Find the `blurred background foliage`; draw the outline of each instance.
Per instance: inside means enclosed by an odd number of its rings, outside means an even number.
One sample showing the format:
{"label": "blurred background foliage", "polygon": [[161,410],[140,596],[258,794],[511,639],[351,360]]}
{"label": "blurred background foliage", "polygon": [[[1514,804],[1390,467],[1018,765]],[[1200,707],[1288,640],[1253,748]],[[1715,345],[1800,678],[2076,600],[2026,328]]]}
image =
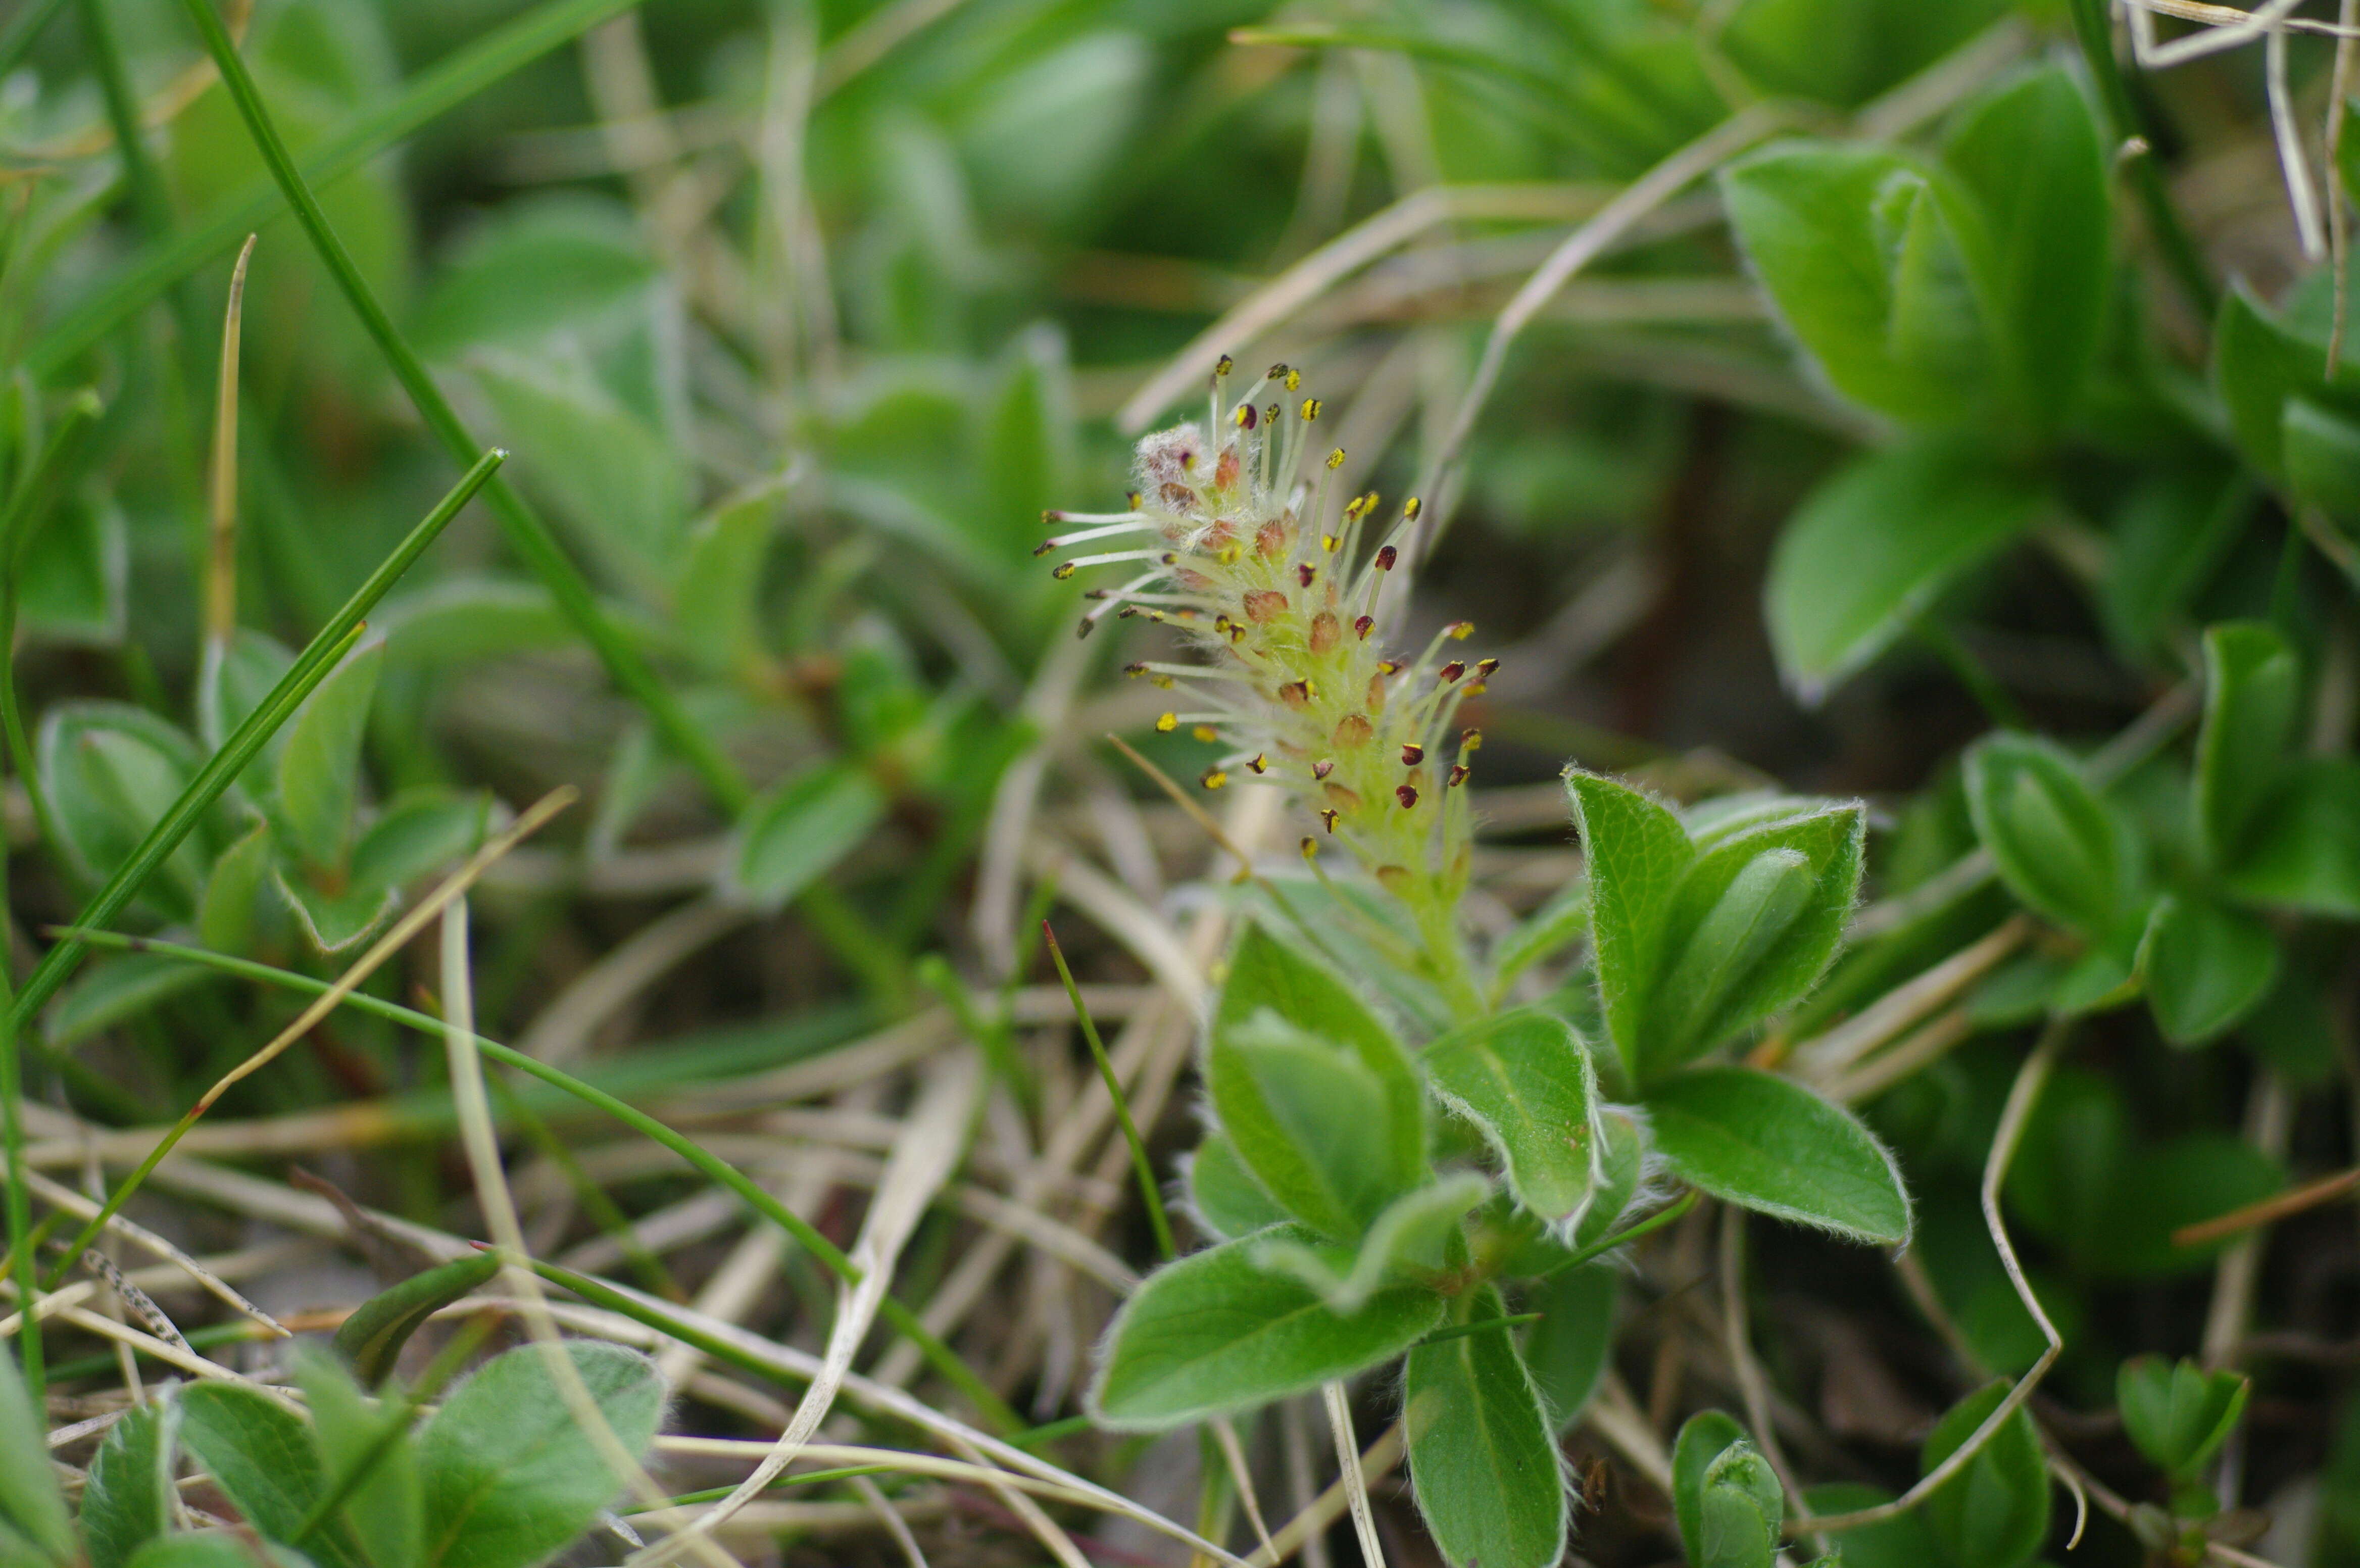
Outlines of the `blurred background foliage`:
{"label": "blurred background foliage", "polygon": [[[2040,261],[2030,293],[2087,283],[1994,390],[1936,356],[1880,381],[1852,376],[1708,182],[1677,192],[1550,300],[1507,359],[1446,491],[1448,533],[1418,586],[1421,626],[1466,615],[1507,661],[1483,711],[1495,926],[1559,890],[1575,867],[1552,778],[1568,758],[1643,776],[1683,798],[1768,785],[1863,795],[1876,805],[1875,896],[1893,901],[1992,847],[1961,773],[1962,749],[1994,726],[2060,737],[2077,756],[2162,708],[2108,797],[2157,885],[2206,885],[2188,825],[2191,768],[2164,741],[2190,728],[2205,626],[2267,619],[2301,667],[2295,748],[2349,764],[2360,626],[2346,516],[2306,546],[2298,511],[2334,510],[2333,476],[2288,478],[2239,411],[2261,396],[2274,433],[2285,391],[2249,394],[2217,349],[2211,300],[2193,297],[2132,197],[2064,0],[254,0],[225,14],[360,276],[482,443],[552,526],[622,640],[728,758],[745,799],[660,740],[482,506],[471,509],[372,618],[372,637],[135,910],[148,927],[323,976],[515,805],[563,782],[590,797],[546,844],[518,852],[486,880],[478,1015],[608,1074],[717,1079],[824,1048],[925,1003],[1043,977],[986,850],[997,801],[1029,809],[1053,758],[1057,831],[1163,909],[1202,847],[1186,823],[1090,740],[1128,732],[1177,777],[1209,759],[1186,735],[1147,733],[1155,697],[1109,677],[1148,641],[1139,627],[1073,637],[1077,596],[1032,558],[1045,508],[1111,504],[1138,428],[1167,414],[1141,388],[1169,375],[1192,398],[1210,351],[1306,366],[1349,455],[1344,478],[1397,498],[1431,469],[1474,373],[1485,333],[1572,224],[1738,110],[1775,103],[1795,130],[1972,181],[1956,126],[2049,61],[2092,138],[2096,207],[2022,220],[2063,270]],[[21,1],[0,22],[0,421],[16,491],[48,517],[19,569],[16,675],[36,789],[8,797],[16,938],[69,918],[311,634],[450,482],[453,467],[291,218],[171,0]],[[2352,1157],[2355,843],[2306,890],[2219,916],[2262,930],[2268,974],[2243,1002],[2231,1049],[2169,1048],[2146,1010],[2105,1011],[2027,1135],[2010,1209],[2070,1347],[2038,1409],[2117,1484],[2139,1474],[2110,1410],[2118,1362],[2212,1345],[2213,1252],[2173,1247],[2169,1233]],[[2040,1343],[1983,1241],[1974,1185],[2029,1033],[2120,931],[2061,934],[1972,1002],[1972,1039],[1874,1103],[1923,1208],[1918,1255],[1975,1357],[1994,1372],[2028,1365]],[[2261,1361],[2244,1476],[2336,1563],[2360,1558],[2360,1428],[2344,1398],[2360,1260],[2347,1209],[2310,1215],[2248,1269],[2276,1361]],[[2132,83],[2206,276],[2249,282],[2267,341],[2323,353],[2333,279],[2297,246],[2272,147],[2260,50]],[[1764,1248],[1765,1299],[1795,1309],[1773,1369],[1804,1403],[1815,1459],[1856,1478],[1900,1471],[1949,1394],[1897,1284],[1872,1259],[1787,1235]],[[38,1093],[124,1124],[167,1120],[292,1005],[141,954],[105,958],[63,992],[39,1025]],[[441,1068],[387,1025],[353,1021],[236,1089],[224,1114],[287,1115],[353,1099],[416,1109]],[[1863,943],[1785,1037],[1808,1036],[2010,917],[2013,883],[1971,890]],[[214,378],[233,254],[258,217],[236,400],[235,634],[208,658]],[[429,1222],[449,1215],[432,1117],[337,1173],[369,1201]],[[1912,556],[1885,600],[1853,605],[1881,541],[1931,555],[1907,520],[1952,502],[1971,516],[1932,565]],[[1678,1280],[1652,1274],[1624,1364],[1682,1325]],[[1597,1560],[1652,1561],[1646,1503],[1600,1515]],[[2330,96],[2331,43],[2292,47],[2293,96],[2315,119]],[[58,467],[38,462],[69,394],[104,401]],[[674,1179],[619,1184],[625,1211],[645,1214],[684,1190]],[[1085,967],[1135,981],[1117,941],[1076,934]],[[2077,1560],[2137,1554],[2094,1526]],[[552,1005],[623,975],[623,1001]],[[122,157],[113,129],[128,109],[148,127]],[[1986,166],[1988,199],[2030,166]]]}

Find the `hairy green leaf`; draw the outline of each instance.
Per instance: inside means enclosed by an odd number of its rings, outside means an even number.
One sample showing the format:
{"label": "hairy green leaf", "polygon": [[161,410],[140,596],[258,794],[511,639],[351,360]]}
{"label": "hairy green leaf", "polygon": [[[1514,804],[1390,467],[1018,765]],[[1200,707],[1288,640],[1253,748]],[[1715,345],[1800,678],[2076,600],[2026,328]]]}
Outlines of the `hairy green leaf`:
{"label": "hairy green leaf", "polygon": [[2092,938],[2104,936],[2128,914],[2136,891],[2134,845],[2128,828],[2084,781],[2072,759],[2047,740],[2009,731],[1986,737],[1969,751],[1964,764],[1968,803],[1978,836],[1994,858],[2003,883],[2028,908],[2065,928]]}
{"label": "hairy green leaf", "polygon": [[1251,1255],[1258,1266],[1301,1279],[1340,1314],[1357,1312],[1381,1286],[1396,1281],[1422,1283],[1463,1258],[1463,1246],[1457,1245],[1462,1220],[1491,1195],[1491,1182],[1478,1173],[1457,1172],[1400,1198],[1377,1215],[1356,1247],[1311,1245],[1284,1232],[1256,1239]]}
{"label": "hairy green leaf", "polygon": [[2040,485],[1998,463],[1982,447],[1950,440],[1906,441],[1855,459],[1806,497],[1780,534],[1765,586],[1765,615],[1782,675],[1808,705],[1866,665],[1903,636],[1950,585],[2030,528],[2047,500]]}
{"label": "hairy green leaf", "polygon": [[1420,1057],[1432,1088],[1450,1109],[1474,1124],[1502,1160],[1511,1190],[1528,1210],[1550,1223],[1570,1221],[1589,1202],[1601,1174],[1595,1071],[1583,1043],[1569,1023],[1536,1009],[1503,1014],[1437,1040]]}
{"label": "hairy green leaf", "polygon": [[1601,775],[1568,770],[1566,785],[1586,858],[1591,901],[1591,927],[1598,990],[1611,1035],[1629,1075],[1637,1078],[1647,998],[1666,942],[1666,910],[1695,853],[1677,816],[1641,792]]}
{"label": "hairy green leaf", "polygon": [[2215,866],[2233,866],[2256,828],[2267,797],[2284,775],[2287,754],[2294,737],[2301,696],[2301,673],[2293,651],[2275,629],[2262,622],[2228,622],[2207,628],[2203,640],[2205,686],[2204,712],[2197,745],[2194,810],[2200,842]]}
{"label": "hairy green leaf", "polygon": [[[417,1440],[417,1470],[425,1502],[424,1568],[529,1568],[548,1559],[587,1528],[625,1483],[610,1470],[603,1451],[577,1423],[549,1362],[551,1348],[529,1344],[506,1353],[488,1363],[452,1394]],[[563,1349],[626,1453],[641,1454],[654,1438],[665,1399],[662,1379],[647,1357],[621,1346],[594,1341],[569,1341]]]}
{"label": "hairy green leaf", "polygon": [[[1511,1334],[1491,1329],[1413,1348],[1406,1361],[1402,1420],[1420,1514],[1447,1561],[1456,1568],[1553,1568],[1564,1552],[1568,1524],[1565,1490],[1551,1422]],[[1470,1293],[1459,1316],[1461,1322],[1476,1322],[1505,1313],[1497,1289],[1486,1286]]]}
{"label": "hairy green leaf", "polygon": [[81,1508],[81,1523],[93,1568],[123,1568],[141,1547],[172,1529],[172,1460],[180,1407],[175,1401],[133,1409],[109,1429],[91,1464]]}
{"label": "hairy green leaf", "polygon": [[388,1441],[388,1428],[407,1425],[410,1414],[397,1401],[370,1402],[339,1360],[308,1346],[299,1353],[291,1371],[305,1394],[322,1462],[323,1485],[333,1489],[366,1466],[362,1478],[352,1486],[340,1510],[363,1555],[374,1568],[415,1568],[423,1538],[423,1508],[413,1444],[407,1435]]}
{"label": "hairy green leaf", "polygon": [[1854,1240],[1883,1245],[1906,1245],[1911,1231],[1910,1204],[1892,1157],[1855,1116],[1791,1080],[1747,1068],[1706,1068],[1680,1075],[1650,1091],[1644,1102],[1656,1150],[1675,1174],[1692,1185],[1738,1205],[1777,1217],[1827,1229]]}
{"label": "hairy green leaf", "polygon": [[1676,1525],[1682,1543],[1693,1546],[1701,1532],[1701,1497],[1705,1479],[1713,1463],[1725,1452],[1746,1440],[1743,1427],[1725,1412],[1710,1409],[1688,1418],[1677,1435],[1673,1455],[1673,1497]]}
{"label": "hairy green leaf", "polygon": [[1697,1496],[1697,1534],[1688,1541],[1692,1568],[1769,1568],[1778,1551],[1784,1509],[1782,1489],[1766,1459],[1749,1442],[1742,1440],[1726,1447],[1705,1470]]}
{"label": "hairy green leaf", "polygon": [[1352,1375],[1396,1356],[1441,1321],[1445,1300],[1424,1288],[1401,1285],[1380,1289],[1354,1314],[1339,1314],[1301,1280],[1263,1271],[1251,1259],[1256,1238],[1212,1247],[1155,1272],[1123,1305],[1109,1332],[1087,1404],[1102,1425],[1126,1430],[1160,1430],[1258,1406]]}
{"label": "hairy green leaf", "polygon": [[62,1564],[77,1555],[77,1544],[47,1442],[47,1426],[30,1398],[12,1354],[0,1355],[0,1521],[38,1552]]}
{"label": "hairy green leaf", "polygon": [[1189,1160],[1185,1178],[1188,1199],[1197,1221],[1218,1240],[1233,1240],[1288,1221],[1287,1211],[1266,1192],[1242,1161],[1230,1139],[1224,1133],[1208,1131]]}
{"label": "hairy green leaf", "polygon": [[2360,918],[2360,762],[2347,756],[2302,758],[2294,763],[2266,805],[2253,836],[2224,879],[2232,893],[2257,903],[2344,919]]}
{"label": "hairy green leaf", "polygon": [[1388,1204],[1409,1190],[1423,1174],[1423,1132],[1419,1120],[1401,1127],[1392,1087],[1358,1055],[1267,1013],[1221,1029],[1207,1047],[1207,1076],[1213,1107],[1242,1161],[1262,1188],[1298,1218],[1335,1241],[1356,1242]]}
{"label": "hairy green leaf", "polygon": [[[318,1453],[302,1420],[259,1388],[246,1384],[199,1383],[180,1391],[180,1442],[213,1477],[218,1487],[258,1533],[273,1542],[290,1544],[320,1498],[323,1483]],[[359,1568],[342,1528],[332,1525],[316,1531],[301,1549],[322,1568]]]}
{"label": "hairy green leaf", "polygon": [[847,760],[820,765],[797,776],[750,806],[739,825],[729,861],[734,888],[765,907],[779,908],[858,849],[885,815],[890,801],[867,770]]}
{"label": "hairy green leaf", "polygon": [[1544,1315],[1526,1332],[1524,1356],[1558,1430],[1569,1427],[1585,1408],[1606,1367],[1616,1329],[1620,1276],[1617,1265],[1604,1260],[1561,1271],[1536,1285],[1527,1305]]}
{"label": "hairy green leaf", "polygon": [[291,847],[310,867],[339,871],[344,867],[357,803],[361,745],[384,656],[384,641],[380,639],[362,644],[325,678],[289,724],[277,771],[279,811]]}

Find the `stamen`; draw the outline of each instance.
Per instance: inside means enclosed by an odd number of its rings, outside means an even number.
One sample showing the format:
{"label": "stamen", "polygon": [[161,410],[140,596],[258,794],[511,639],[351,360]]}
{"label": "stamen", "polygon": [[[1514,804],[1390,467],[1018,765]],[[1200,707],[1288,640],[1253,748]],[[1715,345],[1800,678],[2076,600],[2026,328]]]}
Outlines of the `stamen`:
{"label": "stamen", "polygon": [[1404,766],[1415,766],[1424,760],[1425,753],[1423,746],[1415,742],[1404,742],[1401,750],[1401,757]]}
{"label": "stamen", "polygon": [[1373,628],[1374,623],[1372,617],[1364,614],[1357,618],[1352,624],[1360,640],[1366,641]]}
{"label": "stamen", "polygon": [[1115,522],[1048,538],[1035,547],[1033,554],[1036,557],[1057,549],[1120,534],[1156,531],[1158,524],[1143,520]]}
{"label": "stamen", "polygon": [[1405,784],[1396,786],[1394,793],[1404,810],[1414,808],[1418,799],[1418,792],[1414,786]]}

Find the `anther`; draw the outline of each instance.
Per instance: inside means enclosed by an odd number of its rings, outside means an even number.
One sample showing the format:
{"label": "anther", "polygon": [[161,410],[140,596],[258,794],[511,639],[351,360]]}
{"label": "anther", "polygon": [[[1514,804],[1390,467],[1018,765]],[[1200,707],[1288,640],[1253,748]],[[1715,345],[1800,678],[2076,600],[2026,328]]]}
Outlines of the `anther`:
{"label": "anther", "polygon": [[1265,373],[1264,379],[1270,381],[1284,381],[1291,373],[1284,362],[1273,363]]}
{"label": "anther", "polygon": [[1297,565],[1296,572],[1299,587],[1307,589],[1312,586],[1316,576],[1315,568],[1308,562]]}
{"label": "anther", "polygon": [[1193,727],[1192,737],[1199,742],[1211,743],[1218,740],[1218,733],[1211,725],[1199,724]]}
{"label": "anther", "polygon": [[1076,631],[1076,640],[1087,639],[1096,628],[1097,620],[1094,616],[1085,616],[1079,620]]}
{"label": "anther", "polygon": [[1046,554],[1056,547],[1054,540],[1043,542],[1035,547],[1032,554],[1036,558]]}
{"label": "anther", "polygon": [[1414,808],[1418,799],[1418,791],[1413,786],[1405,784],[1396,786],[1394,792],[1403,809]]}
{"label": "anther", "polygon": [[1454,661],[1442,666],[1438,674],[1439,679],[1446,684],[1456,684],[1464,674],[1467,667],[1461,663]]}
{"label": "anther", "polygon": [[1470,770],[1463,764],[1453,764],[1448,772],[1446,787],[1456,787],[1463,784],[1470,774]]}
{"label": "anther", "polygon": [[1176,713],[1167,711],[1157,718],[1154,727],[1159,733],[1170,733],[1176,729],[1178,722]]}
{"label": "anther", "polygon": [[1322,808],[1318,814],[1328,833],[1332,836],[1335,831],[1337,823],[1339,817],[1339,812],[1332,808]]}
{"label": "anther", "polygon": [[1124,674],[1129,677],[1135,679],[1149,673],[1145,662],[1136,662],[1124,666]]}
{"label": "anther", "polygon": [[1258,753],[1245,763],[1250,771],[1258,775],[1263,774],[1267,771],[1266,753]]}
{"label": "anther", "polygon": [[1277,695],[1281,702],[1288,707],[1299,710],[1307,707],[1311,699],[1311,688],[1307,679],[1283,684],[1278,689]]}
{"label": "anther", "polygon": [[1420,514],[1422,508],[1422,502],[1418,497],[1411,496],[1404,503],[1403,515],[1405,521],[1415,521]]}
{"label": "anther", "polygon": [[1326,461],[1326,466],[1331,471],[1340,467],[1346,457],[1345,450],[1339,447],[1332,450]]}
{"label": "anther", "polygon": [[1075,574],[1076,567],[1073,562],[1065,562],[1053,568],[1053,577],[1057,580],[1067,580]]}
{"label": "anther", "polygon": [[1353,626],[1360,639],[1365,641],[1372,630],[1374,623],[1372,617],[1365,614],[1354,620]]}
{"label": "anther", "polygon": [[1317,852],[1317,841],[1313,837],[1306,835],[1300,840],[1300,852],[1306,861],[1316,859]]}
{"label": "anther", "polygon": [[1215,368],[1216,378],[1227,378],[1234,368],[1234,362],[1230,356],[1225,354],[1220,356]]}
{"label": "anther", "polygon": [[1475,667],[1477,674],[1480,677],[1487,678],[1495,674],[1500,666],[1500,661],[1496,658],[1486,658],[1478,662]]}
{"label": "anther", "polygon": [[1304,400],[1299,411],[1301,418],[1306,422],[1314,422],[1318,418],[1322,408],[1321,400],[1316,398],[1310,398]]}
{"label": "anther", "polygon": [[1322,759],[1314,762],[1312,766],[1312,772],[1315,781],[1324,781],[1336,766],[1332,760]]}
{"label": "anther", "polygon": [[1141,492],[1135,490],[1125,493],[1128,510],[1136,510],[1142,506],[1142,497]]}
{"label": "anther", "polygon": [[1301,378],[1299,370],[1289,368],[1284,373],[1284,383],[1286,390],[1290,393],[1299,389]]}
{"label": "anther", "polygon": [[1228,781],[1228,775],[1226,772],[1217,767],[1207,770],[1200,777],[1201,786],[1208,791],[1221,789]]}
{"label": "anther", "polygon": [[1387,544],[1380,548],[1373,559],[1373,564],[1378,570],[1387,572],[1393,570],[1398,560],[1398,550],[1394,545]]}
{"label": "anther", "polygon": [[1446,628],[1446,634],[1454,641],[1464,641],[1471,634],[1474,629],[1473,622],[1467,620],[1460,620],[1452,623]]}
{"label": "anther", "polygon": [[1248,402],[1240,404],[1233,416],[1234,422],[1242,430],[1251,431],[1254,429],[1258,422],[1258,411],[1254,404]]}
{"label": "anther", "polygon": [[1480,729],[1469,729],[1462,731],[1460,738],[1460,750],[1462,753],[1470,753],[1480,749],[1482,742],[1482,733]]}
{"label": "anther", "polygon": [[1395,661],[1386,660],[1381,662],[1377,668],[1377,674],[1382,676],[1391,676],[1399,673],[1402,666]]}
{"label": "anther", "polygon": [[1415,766],[1424,761],[1425,752],[1423,746],[1413,741],[1403,744],[1401,751],[1402,762],[1405,766]]}

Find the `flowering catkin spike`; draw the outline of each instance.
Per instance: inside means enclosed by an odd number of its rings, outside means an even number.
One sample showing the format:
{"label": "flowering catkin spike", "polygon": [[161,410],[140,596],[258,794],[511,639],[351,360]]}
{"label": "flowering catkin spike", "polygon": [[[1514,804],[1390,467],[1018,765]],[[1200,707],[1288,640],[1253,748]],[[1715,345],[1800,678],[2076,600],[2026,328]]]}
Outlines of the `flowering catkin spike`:
{"label": "flowering catkin spike", "polygon": [[[1497,663],[1437,664],[1448,641],[1471,635],[1471,625],[1455,622],[1415,660],[1387,650],[1373,615],[1379,580],[1400,563],[1407,536],[1360,542],[1382,502],[1376,491],[1331,498],[1346,454],[1331,447],[1315,468],[1310,427],[1324,416],[1320,399],[1303,394],[1300,372],[1281,362],[1232,400],[1223,395],[1227,363],[1209,379],[1207,412],[1139,443],[1131,511],[1096,514],[1050,512],[1044,521],[1078,526],[1051,549],[1125,532],[1142,547],[1065,559],[1057,575],[1116,562],[1138,563],[1119,587],[1095,587],[1088,623],[1120,617],[1174,626],[1196,643],[1201,664],[1135,661],[1125,673],[1186,694],[1154,727],[1224,746],[1197,781],[1206,790],[1223,788],[1238,772],[1283,786],[1387,894],[1410,906],[1439,980],[1455,965],[1450,909],[1464,884],[1473,822],[1465,797],[1433,795],[1464,783],[1477,735],[1459,733],[1455,760],[1428,766],[1450,742],[1457,708]],[[1415,498],[1400,509],[1404,524],[1420,513]]]}

